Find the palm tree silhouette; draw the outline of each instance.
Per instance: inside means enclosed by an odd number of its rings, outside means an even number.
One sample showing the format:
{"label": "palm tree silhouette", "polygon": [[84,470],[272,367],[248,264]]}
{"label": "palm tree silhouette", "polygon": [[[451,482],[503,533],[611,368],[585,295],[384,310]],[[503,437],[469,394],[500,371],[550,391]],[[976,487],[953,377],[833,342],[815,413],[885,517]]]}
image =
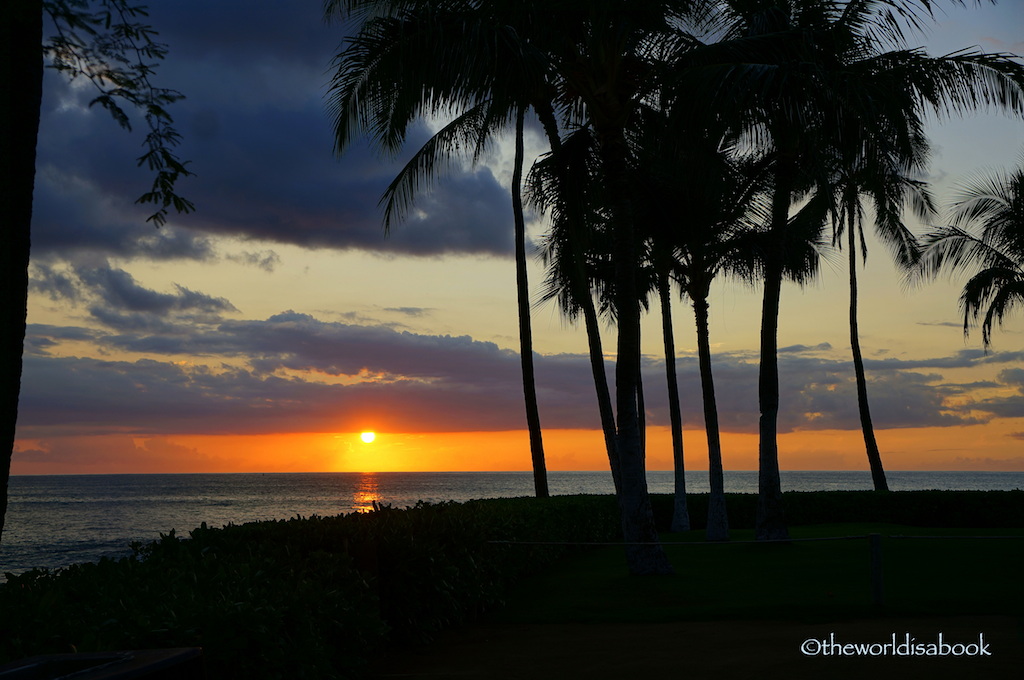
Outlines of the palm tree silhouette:
{"label": "palm tree silhouette", "polygon": [[[653,234],[652,249],[666,264],[655,271],[665,269],[693,305],[697,331],[697,340],[705,429],[708,446],[710,492],[706,533],[709,540],[728,540],[720,431],[711,360],[708,299],[712,282],[722,272],[752,283],[759,274],[757,230],[765,217],[763,167],[741,159],[719,122],[701,112],[696,120],[684,121],[670,111],[659,119],[651,118],[638,134],[640,183],[643,187],[644,225]],[[663,305],[668,292],[662,290]],[[678,209],[685,200],[685,210]]]}
{"label": "palm tree silhouette", "polygon": [[872,422],[867,392],[867,383],[859,337],[858,306],[857,257],[858,249],[863,259],[868,258],[864,230],[865,212],[862,199],[870,201],[873,206],[875,231],[889,247],[897,266],[905,270],[912,268],[920,255],[916,239],[902,219],[903,207],[908,202],[920,218],[924,219],[934,212],[933,202],[925,184],[907,175],[921,170],[927,145],[922,136],[910,135],[912,156],[904,161],[897,161],[883,154],[873,154],[862,146],[856,153],[840,154],[835,187],[837,206],[833,221],[834,241],[840,241],[845,231],[849,273],[850,302],[849,307],[850,339],[862,432],[875,491],[889,491]]}
{"label": "palm tree silhouette", "polygon": [[[982,105],[997,105],[1019,111],[1024,103],[1022,67],[1007,56],[962,52],[942,57],[929,57],[920,50],[905,49],[906,33],[930,20],[936,3],[925,0],[867,0],[846,3],[812,0],[725,2],[719,31],[726,39],[690,54],[688,62],[705,67],[697,71],[702,82],[719,81],[716,99],[708,103],[718,111],[735,112],[753,140],[772,159],[773,197],[765,250],[759,388],[760,413],[758,538],[787,538],[785,526],[778,461],[777,424],[779,409],[779,378],[777,356],[779,298],[795,220],[807,223],[825,206],[837,136],[848,136],[888,153],[887,136],[900,129],[892,117],[898,114],[916,116],[928,109],[939,114],[968,111]],[[878,107],[886,97],[913,102],[913,106]],[[889,73],[898,67],[905,77],[901,82]],[[796,216],[792,212],[805,201]],[[814,213],[805,211],[817,203]]]}
{"label": "palm tree silhouette", "polygon": [[457,115],[415,154],[389,186],[382,199],[385,231],[410,208],[416,193],[453,156],[467,148],[477,161],[489,142],[511,124],[515,132],[515,156],[511,186],[515,232],[516,279],[522,376],[536,496],[546,498],[549,494],[534,371],[524,219],[521,192],[524,157],[524,117],[535,89],[544,85],[543,77],[537,80],[531,55],[522,51],[515,27],[496,15],[474,10],[469,5],[436,12],[429,2],[328,3],[327,11],[357,14],[380,12],[367,17],[336,59],[336,68],[331,91],[337,152],[342,152],[357,131],[369,130],[379,148],[394,153],[401,148],[411,123],[422,114]]}
{"label": "palm tree silhouette", "polygon": [[993,327],[1002,324],[1005,317],[1024,304],[1024,156],[1014,171],[991,171],[978,174],[964,183],[952,206],[951,224],[926,235],[923,240],[925,248],[918,271],[919,276],[932,277],[943,271],[974,271],[964,286],[959,302],[963,315],[965,337],[980,320],[983,344],[987,350],[991,345]]}

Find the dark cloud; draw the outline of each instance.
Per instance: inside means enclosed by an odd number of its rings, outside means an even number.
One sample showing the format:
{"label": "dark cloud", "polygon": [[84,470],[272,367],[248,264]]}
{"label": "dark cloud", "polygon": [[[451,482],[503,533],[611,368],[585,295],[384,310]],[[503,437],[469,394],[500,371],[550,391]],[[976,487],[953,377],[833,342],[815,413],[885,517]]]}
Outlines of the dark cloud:
{"label": "dark cloud", "polygon": [[1024,352],[986,352],[982,350],[967,349],[959,351],[952,356],[946,357],[939,357],[911,360],[893,358],[887,359],[864,359],[865,370],[872,371],[881,371],[917,369],[946,369],[969,368],[984,364],[997,364],[1024,361]]}
{"label": "dark cloud", "polygon": [[106,266],[90,269],[79,269],[77,273],[81,282],[92,289],[107,305],[120,309],[136,312],[147,312],[166,314],[173,311],[188,310],[212,312],[237,311],[235,307],[224,298],[216,298],[176,285],[177,292],[173,294],[161,293],[140,286],[131,274],[123,270]]}
{"label": "dark cloud", "polygon": [[[320,3],[186,2],[164,3],[153,9],[151,21],[171,49],[157,76],[158,84],[182,91],[187,96],[170,109],[184,138],[178,152],[197,176],[181,180],[178,189],[198,206],[195,214],[171,218],[172,227],[157,231],[144,223],[149,211],[133,204],[153,180],[135,165],[144,129],[138,121],[133,135],[120,130],[103,111],[85,108],[95,93],[68,84],[56,73],[47,74],[40,137],[34,237],[38,256],[88,251],[128,257],[210,259],[213,255],[209,236],[227,235],[316,248],[352,249],[425,256],[466,253],[508,256],[513,248],[509,194],[484,167],[474,172],[455,171],[422,195],[409,219],[384,236],[378,199],[407,159],[430,135],[422,124],[413,125],[403,158],[384,160],[357,140],[340,160],[334,157],[331,124],[325,101],[330,62],[343,36],[343,27],[322,25]],[[276,260],[242,255],[256,265],[271,268]]]}
{"label": "dark cloud", "polygon": [[963,323],[948,322],[944,321],[938,322],[930,322],[920,321],[915,324],[925,326],[946,327],[951,327],[963,329]]}
{"label": "dark cloud", "polygon": [[417,317],[422,317],[428,315],[432,310],[428,308],[414,307],[390,307],[388,308],[384,308],[383,311],[401,314],[406,316]]}
{"label": "dark cloud", "polygon": [[[67,265],[62,269],[43,264],[33,266],[31,284],[33,289],[49,294],[52,299],[83,303],[92,319],[106,327],[121,332],[141,334],[145,337],[176,337],[199,331],[201,328],[220,323],[224,313],[239,311],[227,299],[212,296],[175,284],[173,293],[162,293],[141,286],[130,273],[105,263],[95,265]],[[91,339],[109,344],[111,337],[94,331]]]}
{"label": "dark cloud", "polygon": [[67,271],[61,271],[51,265],[37,262],[30,267],[29,291],[47,295],[52,301],[65,300],[76,300],[80,299],[77,277]]}
{"label": "dark cloud", "polygon": [[1012,395],[993,397],[980,400],[971,405],[976,409],[998,417],[1013,418],[1024,417],[1024,369],[1014,368],[1002,370],[998,376],[998,380],[1002,385],[1015,389],[1017,393]]}
{"label": "dark cloud", "polygon": [[46,324],[29,324],[27,328],[27,333],[32,336],[37,337],[44,337],[56,340],[86,341],[95,340],[103,334],[90,328],[67,326],[58,326]]}
{"label": "dark cloud", "polygon": [[824,342],[812,347],[804,345],[795,345],[779,348],[777,353],[781,354],[802,353],[816,351],[828,351],[832,349],[831,343]]}
{"label": "dark cloud", "polygon": [[[109,353],[129,351],[155,357],[134,363],[38,356],[26,369],[27,409],[39,409],[27,422],[38,428],[46,421],[63,428],[126,428],[148,432],[242,432],[338,430],[350,411],[360,418],[375,410],[388,411],[389,427],[407,431],[515,429],[523,426],[520,362],[515,352],[465,336],[430,335],[400,331],[388,326],[323,321],[306,314],[287,311],[264,320],[237,320],[216,317],[177,325],[172,315],[108,308],[91,312],[108,326],[108,332],[32,327],[38,354],[55,353],[54,346],[66,339],[92,339]],[[794,351],[780,356],[781,398],[780,433],[801,429],[857,429],[860,425],[851,363],[821,358],[813,347],[807,352]],[[992,401],[954,408],[948,403],[962,403],[972,387],[942,383],[939,374],[891,370],[870,377],[869,389],[876,428],[948,426],[981,422],[976,413],[1012,407]],[[576,355],[535,356],[543,423],[552,428],[598,428],[596,400],[587,356]],[[724,431],[756,433],[758,420],[757,385],[758,365],[743,353],[717,355],[714,359],[717,401]],[[700,379],[696,357],[677,359],[686,428],[703,429]],[[663,360],[649,357],[644,364],[645,400],[650,425],[668,425]],[[1022,380],[1016,372],[1004,371],[1003,385]],[[150,297],[141,294],[126,301],[143,308]],[[203,356],[212,367],[187,366]],[[100,392],[106,396],[91,402],[86,395]]]}
{"label": "dark cloud", "polygon": [[[129,156],[123,176],[114,178],[110,186],[102,186],[89,177],[90,169],[81,167],[73,168],[75,159],[48,155],[41,148],[36,180],[32,229],[34,259],[43,261],[85,252],[124,257],[136,257],[157,260],[192,259],[205,261],[214,258],[214,250],[209,238],[190,230],[170,225],[159,229],[145,222],[149,212],[132,203],[147,187],[127,176],[137,172]],[[57,167],[66,160],[68,167]]]}
{"label": "dark cloud", "polygon": [[281,262],[280,256],[275,252],[271,250],[266,250],[258,252],[244,252],[237,254],[230,254],[226,256],[228,260],[242,264],[256,267],[270,273],[274,271]]}
{"label": "dark cloud", "polygon": [[[506,380],[492,379],[467,384],[446,378],[432,381],[403,380],[381,383],[369,381],[348,385],[326,384],[232,369],[219,370],[148,360],[132,362],[106,362],[93,359],[28,357],[24,371],[29,378],[23,391],[19,433],[23,437],[62,433],[251,433],[341,431],[357,429],[370,418],[382,429],[397,431],[487,431],[523,428],[521,392]],[[556,390],[542,391],[542,405],[553,421],[580,428],[597,427],[596,414],[577,398],[567,399]]]}
{"label": "dark cloud", "polygon": [[[779,431],[838,429],[855,430],[861,427],[852,363],[813,356],[821,345],[779,354],[780,398]],[[868,391],[874,424],[876,428],[939,427],[979,423],[983,421],[965,410],[950,407],[946,400],[969,393],[969,387],[940,384],[942,376],[911,371],[869,374]],[[744,353],[717,355],[713,358],[716,395],[721,426],[725,431],[753,433],[758,431],[759,410],[757,392],[759,365]],[[703,430],[699,367],[695,356],[677,360],[683,404],[684,425]],[[669,424],[663,360],[651,360],[645,371],[645,403],[651,424],[665,425]]]}

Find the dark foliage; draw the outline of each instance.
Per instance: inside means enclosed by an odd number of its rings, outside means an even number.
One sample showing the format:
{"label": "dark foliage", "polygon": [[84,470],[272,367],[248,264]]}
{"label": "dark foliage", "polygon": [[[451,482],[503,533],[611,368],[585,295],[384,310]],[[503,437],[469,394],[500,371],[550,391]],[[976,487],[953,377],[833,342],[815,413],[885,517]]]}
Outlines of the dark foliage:
{"label": "dark foliage", "polygon": [[200,526],[184,541],[173,532],[148,545],[133,544],[133,556],[52,571],[38,570],[9,577],[0,591],[0,663],[37,654],[190,646],[202,646],[210,678],[340,678],[357,676],[370,655],[388,643],[427,642],[437,630],[461,624],[498,605],[515,579],[549,564],[571,548],[561,546],[511,546],[491,541],[603,541],[615,538],[620,530],[614,498],[563,497],[549,500],[521,499],[421,505],[409,510],[384,509],[371,513],[250,523],[214,529]]}
{"label": "dark foliage", "polygon": [[[171,533],[148,545],[134,544],[132,556],[51,571],[38,570],[9,577],[0,590],[0,663],[39,654],[189,646],[202,646],[210,678],[357,678],[373,655],[389,646],[429,642],[437,631],[472,622],[483,613],[501,606],[515,584],[581,547],[572,544],[621,540],[618,506],[613,496],[562,496],[546,499],[501,499],[422,505],[404,511],[385,507],[371,513],[260,522],[217,528],[199,527],[185,540]],[[857,522],[882,522],[921,526],[998,528],[1024,526],[1024,491],[922,491],[881,494],[869,491],[786,493],[787,510],[794,525]],[[755,494],[729,494],[730,526],[752,529],[757,499]],[[706,523],[707,494],[692,494],[689,507],[694,530]],[[653,496],[655,516],[666,532],[672,516],[672,495]]]}

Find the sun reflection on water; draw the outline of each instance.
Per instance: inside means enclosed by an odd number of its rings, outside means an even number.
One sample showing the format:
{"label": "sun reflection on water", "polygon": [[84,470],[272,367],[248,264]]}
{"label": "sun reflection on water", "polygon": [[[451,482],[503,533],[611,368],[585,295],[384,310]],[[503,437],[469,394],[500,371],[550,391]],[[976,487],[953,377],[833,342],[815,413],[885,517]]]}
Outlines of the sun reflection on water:
{"label": "sun reflection on water", "polygon": [[375,473],[362,473],[357,483],[357,486],[353,494],[352,511],[357,512],[369,512],[374,510],[374,503],[380,504],[383,499],[380,489],[379,478]]}

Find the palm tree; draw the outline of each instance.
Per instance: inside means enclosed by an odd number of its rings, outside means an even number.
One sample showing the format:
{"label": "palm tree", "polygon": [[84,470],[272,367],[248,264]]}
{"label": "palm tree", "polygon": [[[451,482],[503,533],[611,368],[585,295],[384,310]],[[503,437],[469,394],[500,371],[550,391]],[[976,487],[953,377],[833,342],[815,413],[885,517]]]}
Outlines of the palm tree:
{"label": "palm tree", "polygon": [[[708,446],[710,491],[706,534],[709,541],[729,539],[725,494],[720,431],[711,360],[708,317],[710,286],[720,273],[727,273],[751,283],[760,271],[756,256],[760,249],[756,232],[764,219],[762,168],[738,157],[735,144],[728,139],[718,123],[701,112],[697,120],[682,121],[683,115],[671,108],[664,111],[660,119],[651,119],[639,135],[641,184],[647,187],[641,203],[646,208],[645,226],[655,234],[652,246],[671,256],[670,273],[683,295],[691,301],[695,316],[705,430]],[[685,200],[685,209],[681,209],[680,199]]]}
{"label": "palm tree", "polygon": [[[453,3],[446,13],[433,11],[429,3],[377,2],[328,2],[327,13],[341,12],[342,16],[375,10],[383,14],[367,18],[336,60],[337,70],[332,83],[332,103],[336,110],[335,123],[336,151],[341,154],[357,130],[370,129],[379,148],[397,153],[405,138],[410,123],[422,114],[444,115],[453,111],[458,114],[409,161],[384,194],[385,229],[410,206],[419,185],[430,180],[438,165],[468,145],[476,161],[490,140],[514,119],[515,157],[511,190],[515,231],[515,254],[521,366],[536,497],[549,496],[534,372],[524,220],[521,196],[524,119],[533,89],[543,85],[543,79],[537,79],[529,54],[523,53],[514,28],[466,3]],[[437,36],[446,33],[463,51],[453,55]],[[434,58],[427,56],[439,50],[444,53]]]}
{"label": "palm tree", "polygon": [[669,45],[678,33],[674,10],[687,3],[630,3],[623,0],[607,0],[585,4],[583,31],[574,35],[555,63],[568,89],[581,104],[594,135],[611,234],[615,313],[617,322],[616,377],[617,446],[622,488],[619,498],[625,539],[634,545],[626,550],[633,573],[668,573],[671,568],[657,541],[646,483],[643,438],[639,408],[641,347],[640,340],[641,299],[638,272],[640,242],[635,201],[630,193],[629,171],[630,159],[629,129],[637,124],[640,105],[655,83],[653,63],[659,55],[655,45]]}
{"label": "palm tree", "polygon": [[986,349],[991,346],[993,326],[1002,325],[1005,317],[1024,304],[1024,156],[1019,167],[1012,171],[992,171],[979,174],[963,184],[952,206],[951,225],[924,236],[925,250],[917,272],[919,276],[933,277],[942,271],[968,270],[974,272],[965,284],[959,301],[964,320],[964,336],[980,321],[983,344]]}
{"label": "palm tree", "polygon": [[605,0],[580,7],[579,3],[468,2],[328,2],[328,11],[369,16],[339,57],[332,98],[336,106],[335,131],[339,148],[343,148],[357,130],[365,127],[384,150],[399,148],[409,123],[422,111],[464,111],[488,100],[507,110],[539,100],[558,101],[562,111],[582,120],[594,131],[605,192],[613,198],[608,210],[615,248],[617,334],[616,379],[616,451],[620,473],[619,504],[631,573],[664,573],[672,570],[659,543],[647,492],[638,410],[640,354],[640,312],[636,293],[634,228],[631,201],[624,193],[628,155],[626,132],[632,112],[646,85],[643,74],[648,47],[657,36],[671,31],[665,3],[646,3],[640,8],[623,0]]}
{"label": "palm tree", "polygon": [[[700,85],[714,80],[721,84],[711,105],[718,111],[738,113],[737,125],[750,131],[751,140],[773,159],[772,209],[767,231],[769,242],[763,254],[765,280],[761,333],[759,483],[757,534],[758,538],[787,538],[778,465],[777,422],[779,405],[777,347],[779,300],[797,201],[809,199],[820,207],[830,184],[829,173],[838,135],[855,134],[855,138],[886,151],[887,136],[901,128],[892,117],[900,113],[900,107],[878,107],[881,96],[909,103],[902,114],[915,117],[928,108],[940,114],[965,111],[987,104],[1020,110],[1023,106],[1021,68],[1007,56],[963,52],[936,58],[905,48],[905,27],[921,28],[937,4],[928,0],[863,0],[855,2],[832,2],[825,0],[736,0],[716,4],[723,9],[717,31],[724,38],[706,49],[689,51],[682,60],[695,69]],[[885,75],[898,66],[905,77],[902,81]]]}
{"label": "palm tree", "polygon": [[862,197],[873,202],[876,231],[889,247],[898,266],[907,270],[914,265],[918,256],[918,246],[915,238],[902,219],[902,206],[909,202],[919,217],[924,218],[934,211],[931,197],[925,185],[908,177],[909,172],[920,168],[927,145],[920,134],[909,135],[914,157],[903,163],[904,167],[895,167],[894,159],[885,157],[878,158],[862,147],[856,152],[840,158],[836,188],[838,206],[833,222],[834,240],[838,241],[846,232],[850,293],[850,340],[854,366],[861,426],[875,491],[889,491],[872,421],[867,393],[867,385],[859,337],[858,312],[857,252],[866,260],[867,251],[864,235],[864,209]]}
{"label": "palm tree", "polygon": [[674,258],[671,249],[652,243],[652,259],[661,312],[667,386],[673,459],[674,483],[674,501],[671,530],[675,532],[690,531],[690,522],[687,501],[681,403],[676,366],[676,356],[671,305],[671,269]]}

